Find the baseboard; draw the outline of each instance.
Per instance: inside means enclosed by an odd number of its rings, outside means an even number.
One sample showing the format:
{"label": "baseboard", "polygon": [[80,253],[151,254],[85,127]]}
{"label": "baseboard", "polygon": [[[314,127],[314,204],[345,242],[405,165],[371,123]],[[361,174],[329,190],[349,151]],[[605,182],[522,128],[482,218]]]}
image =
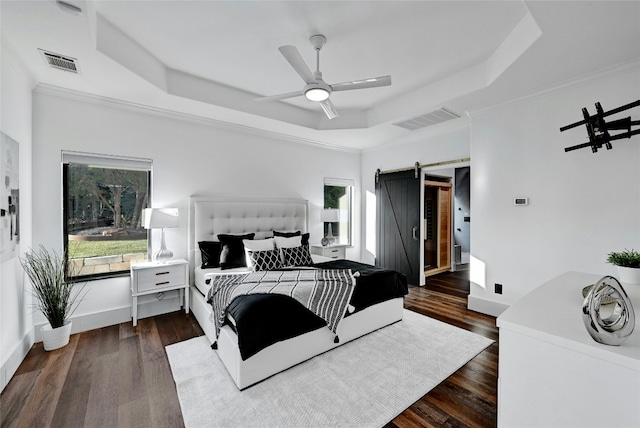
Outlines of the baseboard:
{"label": "baseboard", "polygon": [[[73,334],[114,325],[126,322],[132,322],[132,310],[131,306],[127,306],[89,314],[84,314],[72,317],[73,324],[71,334]],[[176,292],[176,296],[167,297],[161,300],[155,300],[138,304],[138,319],[150,317],[179,310],[182,304]],[[41,342],[40,328],[46,323],[34,324],[35,338],[35,342]]]}
{"label": "baseboard", "polygon": [[[104,311],[80,315],[72,317],[72,334],[132,321],[132,306],[127,306]],[[5,388],[26,356],[33,344],[42,341],[40,330],[45,323],[33,324],[31,329],[14,348],[7,359],[0,367],[0,393]],[[138,319],[154,316],[179,310],[181,306],[179,295],[175,292],[175,296],[171,295],[161,300],[155,300],[139,303],[138,308]]]}
{"label": "baseboard", "polygon": [[34,329],[32,328],[13,349],[10,353],[7,359],[0,368],[0,392],[4,390],[4,389],[11,379],[31,348],[34,343]]}
{"label": "baseboard", "polygon": [[498,302],[492,300],[481,298],[470,295],[469,294],[467,308],[473,311],[497,317],[509,307],[509,305]]}

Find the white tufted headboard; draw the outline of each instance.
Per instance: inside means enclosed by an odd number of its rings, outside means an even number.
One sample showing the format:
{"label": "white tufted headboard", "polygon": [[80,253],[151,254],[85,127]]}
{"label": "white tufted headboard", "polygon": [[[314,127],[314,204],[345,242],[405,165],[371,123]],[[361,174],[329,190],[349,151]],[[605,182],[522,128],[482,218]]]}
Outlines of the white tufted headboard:
{"label": "white tufted headboard", "polygon": [[308,201],[301,199],[238,198],[226,198],[207,196],[192,196],[189,198],[188,255],[192,273],[193,267],[202,264],[198,245],[198,241],[217,241],[217,235],[224,233],[239,234],[252,232],[256,233],[255,239],[261,239],[271,235],[272,230],[285,231],[301,230],[304,234],[308,227]]}

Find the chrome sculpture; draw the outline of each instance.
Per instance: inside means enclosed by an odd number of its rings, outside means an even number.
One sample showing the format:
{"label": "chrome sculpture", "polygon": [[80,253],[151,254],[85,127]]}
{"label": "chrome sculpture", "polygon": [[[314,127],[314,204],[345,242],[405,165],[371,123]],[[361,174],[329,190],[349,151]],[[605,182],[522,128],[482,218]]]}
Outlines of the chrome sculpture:
{"label": "chrome sculpture", "polygon": [[589,291],[584,301],[582,310],[583,314],[583,321],[588,332],[595,341],[608,345],[617,346],[622,344],[633,332],[635,325],[635,314],[630,299],[618,280],[611,276],[604,276]]}

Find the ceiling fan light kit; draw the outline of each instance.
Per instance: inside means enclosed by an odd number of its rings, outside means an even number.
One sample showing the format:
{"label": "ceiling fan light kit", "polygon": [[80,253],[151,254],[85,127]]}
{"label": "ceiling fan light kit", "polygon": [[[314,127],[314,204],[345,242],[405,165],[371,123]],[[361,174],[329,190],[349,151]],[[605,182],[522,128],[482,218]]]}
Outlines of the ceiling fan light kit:
{"label": "ceiling fan light kit", "polygon": [[340,83],[333,85],[327,84],[322,78],[322,74],[320,71],[320,51],[326,43],[326,37],[322,35],[314,35],[310,37],[310,41],[316,52],[316,72],[311,72],[296,47],[290,45],[282,46],[278,49],[288,62],[306,83],[302,91],[257,98],[256,101],[272,101],[285,99],[303,95],[310,101],[318,102],[329,119],[333,119],[339,117],[339,113],[329,98],[333,91],[342,91],[387,86],[391,85],[391,77],[387,75],[379,77]]}
{"label": "ceiling fan light kit", "polygon": [[331,88],[323,82],[320,84],[309,84],[305,86],[304,94],[307,99],[311,101],[317,101],[315,102],[323,101],[329,98],[331,92]]}

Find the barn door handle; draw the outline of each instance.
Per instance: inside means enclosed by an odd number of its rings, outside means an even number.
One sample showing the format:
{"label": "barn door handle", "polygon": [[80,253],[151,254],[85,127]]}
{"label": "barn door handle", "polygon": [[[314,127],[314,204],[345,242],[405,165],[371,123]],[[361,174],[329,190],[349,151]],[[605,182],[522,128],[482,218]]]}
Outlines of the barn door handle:
{"label": "barn door handle", "polygon": [[414,226],[412,230],[412,236],[414,241],[418,241],[418,235],[417,237],[418,227],[416,226]]}

